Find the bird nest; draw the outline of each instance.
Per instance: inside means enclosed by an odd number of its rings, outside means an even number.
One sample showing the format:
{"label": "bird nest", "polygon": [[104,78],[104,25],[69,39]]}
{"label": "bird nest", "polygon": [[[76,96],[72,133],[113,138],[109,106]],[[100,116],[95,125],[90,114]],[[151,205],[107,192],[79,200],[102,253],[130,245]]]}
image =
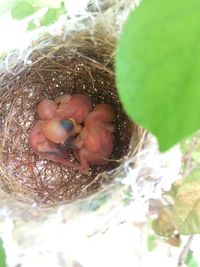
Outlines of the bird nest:
{"label": "bird nest", "polygon": [[[53,37],[47,42],[41,40],[34,44],[34,49],[28,50],[24,55],[17,59],[13,54],[5,59],[0,74],[0,136],[1,140],[0,151],[0,166],[1,190],[8,194],[16,193],[23,197],[27,197],[39,203],[54,203],[60,201],[72,201],[86,197],[106,186],[116,179],[124,169],[124,165],[128,158],[133,156],[137,151],[143,131],[129,119],[125,113],[118,97],[116,89],[113,62],[113,55],[117,39],[112,36],[108,38],[103,31],[94,33],[84,30],[75,32],[71,32],[68,36]],[[72,168],[65,167],[51,161],[41,159],[30,147],[28,140],[28,133],[38,119],[36,108],[39,102],[45,98],[54,99],[63,94],[73,94],[80,93],[89,96],[94,104],[105,103],[112,105],[116,113],[114,140],[114,149],[107,165],[91,167],[87,175]],[[71,161],[77,162],[71,154]]]}

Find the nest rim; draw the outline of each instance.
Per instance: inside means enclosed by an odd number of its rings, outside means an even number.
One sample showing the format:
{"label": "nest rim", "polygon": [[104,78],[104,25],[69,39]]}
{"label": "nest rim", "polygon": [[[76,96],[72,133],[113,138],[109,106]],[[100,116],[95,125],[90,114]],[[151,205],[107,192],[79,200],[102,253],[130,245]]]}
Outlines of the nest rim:
{"label": "nest rim", "polygon": [[[112,79],[114,79],[113,58],[116,45],[116,36],[105,37],[105,33],[100,32],[92,33],[87,30],[83,31],[75,32],[69,36],[69,34],[65,40],[63,38],[53,37],[50,44],[41,49],[41,45],[45,41],[38,42],[37,49],[35,46],[30,54],[30,50],[26,51],[25,61],[15,61],[15,57],[9,56],[7,60],[9,68],[4,67],[2,73],[0,73],[0,86],[6,90],[1,90],[1,99],[8,100],[8,93],[7,89],[14,84],[15,87],[21,74],[25,70],[29,72],[43,60],[46,59],[48,60],[53,58],[57,52],[67,48],[69,53],[81,58],[83,62],[87,62],[100,71],[102,71]],[[120,165],[109,172],[105,171],[106,175],[113,175],[120,177],[124,170],[123,163],[124,165],[128,158],[134,157],[138,150],[140,150],[144,141],[144,130],[139,127],[134,123],[130,123],[132,134],[134,131],[136,136],[132,135],[127,153],[120,160]],[[1,177],[4,172],[3,179],[9,180],[9,177],[6,177],[6,173],[3,168],[2,163],[0,167]],[[103,190],[100,186],[99,189],[91,195],[85,196],[82,198],[85,200],[95,194]],[[6,126],[12,121],[13,115],[12,113],[8,119],[7,117]],[[87,55],[88,51],[95,51],[95,57]],[[101,172],[95,176],[95,180],[100,178],[98,177],[103,174]],[[19,201],[23,201],[24,195],[19,195]],[[64,199],[64,203],[70,203],[74,201],[73,199],[69,201]],[[9,83],[5,83],[9,76],[14,78],[9,80]],[[2,140],[2,144],[1,148],[3,148],[5,144],[5,140]],[[2,161],[2,149],[0,152],[1,163]],[[1,108],[4,104],[2,100],[0,103]],[[3,136],[7,136],[6,132],[4,132]],[[50,206],[52,203],[48,203]],[[114,182],[115,179],[110,183]],[[56,202],[53,203],[55,206]],[[49,40],[49,35],[47,39]],[[13,193],[16,194],[17,191]],[[61,200],[58,204],[62,202]]]}

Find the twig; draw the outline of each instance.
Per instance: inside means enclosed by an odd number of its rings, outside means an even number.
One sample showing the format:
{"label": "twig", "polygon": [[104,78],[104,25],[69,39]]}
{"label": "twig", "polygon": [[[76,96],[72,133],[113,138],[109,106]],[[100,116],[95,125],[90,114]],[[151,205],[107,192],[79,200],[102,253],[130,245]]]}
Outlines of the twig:
{"label": "twig", "polygon": [[182,267],[184,263],[185,258],[189,251],[191,244],[193,240],[193,237],[195,236],[192,235],[190,236],[189,237],[186,244],[183,248],[180,254],[178,261],[177,267]]}

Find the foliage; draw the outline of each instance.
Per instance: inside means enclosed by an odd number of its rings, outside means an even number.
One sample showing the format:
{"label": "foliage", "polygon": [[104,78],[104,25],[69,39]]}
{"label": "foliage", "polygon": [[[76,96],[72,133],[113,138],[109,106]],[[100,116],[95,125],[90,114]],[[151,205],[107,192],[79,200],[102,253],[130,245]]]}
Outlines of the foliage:
{"label": "foliage", "polygon": [[11,14],[14,19],[20,20],[26,18],[26,17],[31,15],[37,11],[40,8],[34,5],[29,2],[24,1],[20,1],[16,3],[16,4],[11,11]]}
{"label": "foliage", "polygon": [[190,251],[189,251],[185,259],[185,264],[189,267],[197,267],[200,265],[198,263],[193,256],[193,253]]}
{"label": "foliage", "polygon": [[65,12],[64,8],[55,9],[51,8],[48,9],[48,10],[41,20],[42,25],[48,26],[49,25],[53,22],[55,22],[60,16],[61,15],[65,13]]}
{"label": "foliage", "polygon": [[148,251],[152,252],[156,247],[157,245],[157,240],[158,238],[154,235],[148,235],[147,240],[147,245]]}
{"label": "foliage", "polygon": [[188,234],[186,235],[200,233],[200,169],[196,169],[184,180],[182,184],[178,190],[175,200],[174,213],[174,219],[175,225],[178,230],[181,234]]}
{"label": "foliage", "polygon": [[55,22],[62,14],[66,13],[66,11],[65,4],[63,0],[32,0],[34,1],[28,0],[7,0],[9,1],[4,0],[0,5],[0,15],[4,14],[6,12],[10,11],[13,18],[14,19],[18,20],[22,20],[30,16],[35,14],[38,11],[45,8],[46,11],[41,14],[37,20],[35,18],[31,19],[28,23],[27,29],[32,30],[38,27],[43,26],[47,26]]}
{"label": "foliage", "polygon": [[[116,57],[116,67],[117,85],[120,97],[126,111],[131,118],[154,134],[158,139],[161,152],[165,151],[192,134],[200,128],[199,104],[200,94],[199,88],[200,78],[199,74],[200,68],[200,57],[198,53],[200,49],[198,39],[200,27],[197,8],[199,4],[197,0],[186,1],[178,0],[173,2],[165,2],[164,5],[162,0],[144,0],[138,9],[131,13],[125,25],[118,47]],[[174,207],[165,207],[161,209],[158,219],[154,221],[153,226],[155,233],[169,238],[167,241],[178,245],[180,242],[179,238],[175,239],[173,235],[175,228],[182,234],[191,234],[200,233],[200,170],[196,169],[183,182],[173,186],[168,195],[174,199]],[[200,149],[199,138],[197,142],[182,142],[181,147],[189,156],[196,164],[200,164]],[[159,13],[154,11],[159,9]],[[194,137],[190,137],[192,141]]]}
{"label": "foliage", "polygon": [[[184,140],[180,143],[182,152],[185,158],[190,158],[193,164],[198,165],[200,162],[200,134],[198,131],[196,134],[185,140]],[[186,164],[187,165],[187,162],[185,162]],[[187,167],[186,166],[182,166],[185,167]]]}
{"label": "foliage", "polygon": [[1,239],[0,240],[0,267],[6,267],[6,261],[5,258],[6,260],[5,252],[3,247],[3,243]]}
{"label": "foliage", "polygon": [[156,234],[167,237],[171,237],[175,229],[173,224],[173,220],[172,218],[173,214],[172,209],[171,207],[163,207],[160,211],[159,213],[159,217],[154,221],[152,227],[153,225],[153,230],[154,230]]}
{"label": "foliage", "polygon": [[116,59],[116,64],[117,84],[121,100],[127,112],[131,118],[157,136],[161,151],[165,151],[187,136],[194,132],[200,128],[199,104],[200,94],[199,88],[200,78],[199,74],[200,68],[200,59],[199,52],[200,46],[198,41],[200,28],[198,7],[200,2],[197,0],[186,1],[178,0],[172,2],[159,0],[144,0],[141,4],[138,9],[131,14],[126,23],[118,47]]}
{"label": "foliage", "polygon": [[170,191],[165,193],[164,195],[166,198],[171,197],[170,206],[162,207],[159,213],[158,217],[153,223],[153,229],[156,234],[165,237],[169,237],[168,243],[179,243],[179,239],[175,240],[176,239],[172,238],[176,229],[180,234],[188,235],[195,234],[200,234],[200,169],[198,168],[193,171],[184,179],[182,181],[178,180],[173,184]]}
{"label": "foliage", "polygon": [[171,185],[171,189],[168,191],[164,193],[165,197],[169,197],[168,196],[172,198],[172,202],[174,203],[174,200],[177,194],[177,192],[180,187],[182,183],[182,181],[183,180],[179,179],[177,180]]}

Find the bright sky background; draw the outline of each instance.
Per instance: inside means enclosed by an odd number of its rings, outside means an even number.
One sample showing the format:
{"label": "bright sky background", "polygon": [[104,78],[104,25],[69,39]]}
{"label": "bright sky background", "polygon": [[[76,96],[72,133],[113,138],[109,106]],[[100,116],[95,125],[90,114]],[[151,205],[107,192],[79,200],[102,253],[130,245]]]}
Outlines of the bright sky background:
{"label": "bright sky background", "polygon": [[6,13],[6,14],[0,17],[0,34],[1,38],[0,45],[0,50],[2,51],[10,50],[8,49],[24,46],[27,44],[26,29],[26,22],[19,21],[15,20],[14,21],[9,13]]}

